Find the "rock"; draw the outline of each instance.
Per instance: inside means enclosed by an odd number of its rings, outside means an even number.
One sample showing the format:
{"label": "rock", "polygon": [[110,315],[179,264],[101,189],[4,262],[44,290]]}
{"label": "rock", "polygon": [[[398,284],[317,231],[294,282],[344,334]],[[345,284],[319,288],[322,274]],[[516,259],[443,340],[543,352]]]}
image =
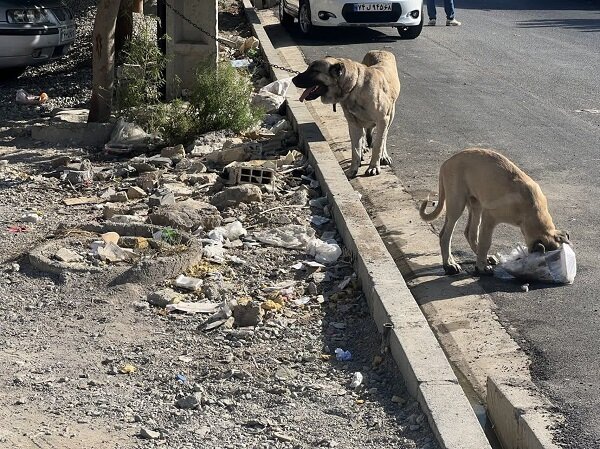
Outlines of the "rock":
{"label": "rock", "polygon": [[406,400],[399,396],[396,395],[392,396],[391,400],[393,403],[402,404],[406,403]]}
{"label": "rock", "polygon": [[203,157],[207,155],[220,150],[221,146],[217,145],[204,144],[198,145],[194,144],[189,150],[189,154],[194,157]]}
{"label": "rock", "polygon": [[82,256],[73,251],[66,248],[61,248],[54,254],[54,258],[62,262],[68,263],[79,262],[83,260]]}
{"label": "rock", "polygon": [[186,176],[186,180],[189,184],[194,185],[198,184],[201,185],[210,184],[214,184],[218,180],[219,176],[217,173],[208,173],[198,174],[194,173]]}
{"label": "rock", "polygon": [[235,146],[224,148],[222,150],[211,153],[206,156],[206,160],[207,160],[216,164],[226,165],[232,162],[240,162],[247,161],[251,159],[251,155],[247,145],[243,143],[240,143]]}
{"label": "rock", "polygon": [[309,282],[307,288],[310,295],[317,295],[318,293],[318,288],[315,282]]}
{"label": "rock", "polygon": [[267,113],[276,113],[285,101],[285,97],[263,90],[262,90],[253,96],[251,101],[252,105],[263,109]]}
{"label": "rock", "polygon": [[116,203],[120,203],[127,202],[129,199],[127,193],[123,191],[120,191],[110,196],[109,200],[112,202]]}
{"label": "rock", "polygon": [[161,157],[168,158],[172,160],[172,161],[176,163],[181,160],[185,158],[186,156],[185,150],[183,145],[179,144],[178,146],[172,147],[163,148],[161,151]]}
{"label": "rock", "polygon": [[106,232],[100,236],[102,240],[106,243],[111,243],[117,245],[121,236],[118,233],[114,232]]}
{"label": "rock", "polygon": [[23,215],[22,215],[20,219],[21,222],[29,223],[33,223],[34,224],[40,222],[42,218],[38,214],[34,213],[28,213]]}
{"label": "rock", "polygon": [[130,162],[131,165],[138,174],[151,173],[155,173],[157,172],[157,168],[155,166],[141,160],[132,159]]}
{"label": "rock", "polygon": [[175,404],[177,408],[184,409],[196,409],[201,407],[201,399],[202,401],[201,393],[197,392],[192,395],[185,396],[177,400]]}
{"label": "rock", "polygon": [[124,249],[113,243],[107,243],[103,246],[98,248],[98,254],[101,260],[106,261],[113,263],[131,260],[135,259],[135,255],[131,250]]}
{"label": "rock", "polygon": [[146,197],[147,195],[146,191],[142,188],[137,186],[130,186],[127,191],[127,195],[129,199],[138,199]]}
{"label": "rock", "polygon": [[151,207],[156,207],[168,205],[175,205],[175,196],[173,192],[166,190],[161,190],[150,196],[147,204]]}
{"label": "rock", "polygon": [[121,247],[142,250],[149,248],[149,242],[147,238],[138,236],[123,236],[120,240]]}
{"label": "rock", "polygon": [[263,310],[259,304],[255,304],[251,301],[245,304],[237,304],[233,309],[233,314],[235,325],[238,327],[257,326],[260,323],[264,314]]}
{"label": "rock", "polygon": [[154,187],[158,185],[158,182],[160,178],[160,174],[157,170],[153,172],[149,172],[143,173],[137,178],[136,182],[137,186],[141,188],[146,192],[150,192]]}
{"label": "rock", "polygon": [[197,173],[197,174],[201,173],[205,173],[207,170],[205,164],[198,160],[191,161],[191,165],[185,170],[189,173]]}
{"label": "rock", "polygon": [[64,167],[65,166],[71,162],[71,157],[67,156],[61,156],[51,160],[51,166],[54,168]]}
{"label": "rock", "polygon": [[119,223],[131,224],[142,223],[146,221],[146,217],[141,216],[137,215],[115,215],[110,218],[110,222],[111,221]]}
{"label": "rock", "polygon": [[177,197],[190,197],[193,193],[192,189],[191,189],[183,183],[179,182],[171,182],[163,184],[163,188],[164,188],[172,192]]}
{"label": "rock", "polygon": [[173,205],[160,207],[148,216],[147,222],[161,226],[168,226],[176,229],[189,230],[194,230],[200,227],[204,230],[208,231],[221,224],[221,216],[218,210],[210,204],[192,199],[188,199]]}
{"label": "rock", "polygon": [[202,279],[200,279],[183,275],[180,275],[175,279],[174,284],[175,286],[186,290],[195,291],[199,290],[203,283]]}
{"label": "rock", "polygon": [[117,215],[127,215],[132,211],[129,207],[121,204],[105,203],[103,211],[103,218],[109,219]]}
{"label": "rock", "polygon": [[172,165],[172,161],[170,158],[158,156],[154,156],[145,160],[147,163],[154,166],[158,168],[170,168]]}
{"label": "rock", "polygon": [[75,185],[76,184],[90,183],[93,179],[93,170],[67,170],[64,172],[65,180],[68,182]]}
{"label": "rock", "polygon": [[183,299],[183,296],[175,291],[169,288],[165,288],[149,294],[148,294],[147,298],[147,302],[153,305],[160,307],[165,307],[169,304],[175,304],[179,302]]}
{"label": "rock", "polygon": [[159,439],[160,437],[160,433],[149,429],[143,426],[140,430],[139,434],[141,438],[146,439]]}
{"label": "rock", "polygon": [[209,201],[220,210],[222,210],[228,207],[235,207],[241,203],[262,202],[262,194],[261,190],[257,185],[245,184],[243,185],[235,186],[226,188],[222,191],[214,195]]}

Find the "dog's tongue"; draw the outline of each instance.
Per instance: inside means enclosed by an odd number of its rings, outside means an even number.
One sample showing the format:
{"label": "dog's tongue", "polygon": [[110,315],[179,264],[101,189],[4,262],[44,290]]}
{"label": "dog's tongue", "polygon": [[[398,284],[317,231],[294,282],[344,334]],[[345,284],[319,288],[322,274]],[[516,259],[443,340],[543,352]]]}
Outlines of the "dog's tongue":
{"label": "dog's tongue", "polygon": [[300,102],[303,102],[310,93],[315,89],[316,89],[316,86],[312,86],[312,87],[305,89],[301,95],[299,99]]}

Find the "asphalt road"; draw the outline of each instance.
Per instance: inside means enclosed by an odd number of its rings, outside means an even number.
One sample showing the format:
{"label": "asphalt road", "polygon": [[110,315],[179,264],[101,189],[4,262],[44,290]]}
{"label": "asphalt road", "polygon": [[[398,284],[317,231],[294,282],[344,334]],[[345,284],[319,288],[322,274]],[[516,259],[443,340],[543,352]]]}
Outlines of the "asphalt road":
{"label": "asphalt road", "polygon": [[[412,41],[399,40],[394,29],[334,30],[309,41],[291,31],[309,61],[328,55],[361,59],[368,50],[385,48],[396,55],[403,88],[388,141],[395,173],[416,199],[423,199],[429,191],[437,192],[437,171],[442,161],[457,151],[472,146],[494,148],[506,155],[539,182],[548,199],[551,213],[557,227],[569,230],[577,254],[578,274],[574,285],[566,287],[533,286],[527,295],[515,289],[498,289],[498,282],[482,282],[498,306],[498,313],[505,325],[533,360],[532,371],[535,380],[568,418],[562,436],[565,447],[587,449],[600,448],[600,414],[597,410],[600,399],[600,297],[597,286],[600,279],[598,256],[600,248],[600,210],[597,206],[600,190],[600,2],[527,0],[457,1],[456,18],[464,24],[460,27],[425,27],[420,37]],[[522,238],[516,229],[501,225],[496,231],[492,250],[507,252]],[[454,247],[460,255],[473,261],[458,225]],[[438,5],[438,24],[444,24],[443,8]]]}

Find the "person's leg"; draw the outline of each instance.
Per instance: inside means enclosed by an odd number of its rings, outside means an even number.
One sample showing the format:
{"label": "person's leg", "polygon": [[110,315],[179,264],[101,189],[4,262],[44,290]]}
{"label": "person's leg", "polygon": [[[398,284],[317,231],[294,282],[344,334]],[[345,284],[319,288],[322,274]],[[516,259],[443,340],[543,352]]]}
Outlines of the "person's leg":
{"label": "person's leg", "polygon": [[427,0],[427,8],[428,16],[430,20],[435,20],[436,18],[436,9],[435,0]]}
{"label": "person's leg", "polygon": [[452,20],[454,18],[455,14],[454,5],[454,1],[452,0],[444,0],[444,5],[446,16],[448,20]]}

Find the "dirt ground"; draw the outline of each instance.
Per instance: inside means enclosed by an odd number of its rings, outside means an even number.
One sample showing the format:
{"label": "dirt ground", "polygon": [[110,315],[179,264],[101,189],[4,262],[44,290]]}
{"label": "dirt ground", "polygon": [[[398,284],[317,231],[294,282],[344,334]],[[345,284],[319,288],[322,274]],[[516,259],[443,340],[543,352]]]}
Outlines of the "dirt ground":
{"label": "dirt ground", "polygon": [[[96,149],[45,144],[30,138],[27,126],[52,115],[47,109],[13,105],[9,119],[0,128],[0,365],[0,448],[251,448],[307,448],[312,447],[434,449],[438,447],[418,404],[409,397],[391,356],[381,352],[381,338],[370,317],[368,307],[353,274],[350,256],[345,250],[337,261],[322,267],[299,267],[297,263],[315,260],[302,249],[287,249],[257,242],[256,235],[296,224],[314,229],[318,238],[328,231],[341,244],[332,221],[310,225],[311,217],[327,216],[327,211],[308,202],[323,195],[311,175],[311,168],[299,163],[297,169],[279,174],[275,188],[262,187],[262,201],[250,201],[218,212],[225,223],[238,219],[249,233],[225,248],[225,258],[216,264],[205,259],[190,272],[205,282],[201,290],[191,293],[175,288],[189,302],[207,304],[251,303],[262,311],[256,325],[244,326],[232,319],[210,331],[205,330],[209,315],[172,312],[148,303],[148,294],[173,285],[173,278],[122,283],[119,276],[131,267],[130,263],[103,264],[91,257],[83,236],[79,251],[86,254],[86,262],[102,269],[98,272],[43,272],[30,263],[28,254],[33,248],[93,222],[105,223],[103,212],[109,188],[121,193],[136,184],[140,173],[130,169],[130,158],[108,157]],[[208,164],[212,182],[199,186],[174,169],[158,170],[165,181],[175,182],[191,191],[176,195],[178,203],[189,198],[206,203],[223,187],[214,185],[221,168]],[[70,163],[90,160],[95,174],[103,171],[111,176],[94,176],[93,181],[79,184],[60,179],[55,162],[59,156],[70,156]],[[244,34],[238,9],[225,2],[227,28]],[[151,210],[146,197],[126,203],[143,219]],[[97,198],[100,203],[67,206],[63,200],[81,196]],[[43,71],[31,71],[24,82],[28,85],[43,85]],[[8,102],[17,83],[0,88],[0,96]],[[351,351],[351,360],[336,361],[335,348]],[[198,238],[207,239],[209,229],[191,229]],[[357,371],[364,377],[358,388],[350,385]],[[285,155],[292,147],[277,149],[273,155]],[[37,223],[22,221],[29,214],[35,214]],[[266,304],[276,299],[275,311]]]}

